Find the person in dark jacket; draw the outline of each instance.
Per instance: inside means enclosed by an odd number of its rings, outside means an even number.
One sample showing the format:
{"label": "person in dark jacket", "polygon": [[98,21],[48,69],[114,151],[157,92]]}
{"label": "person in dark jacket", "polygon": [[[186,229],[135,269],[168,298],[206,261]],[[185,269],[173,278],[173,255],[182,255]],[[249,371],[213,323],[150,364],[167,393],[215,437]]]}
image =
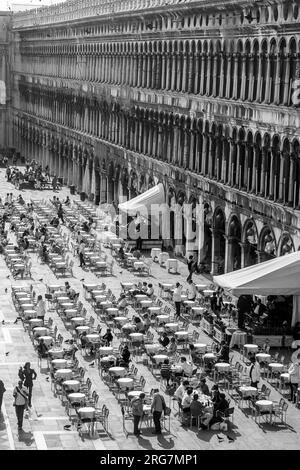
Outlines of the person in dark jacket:
{"label": "person in dark jacket", "polygon": [[23,385],[28,388],[28,406],[30,407],[32,406],[31,402],[33,385],[33,380],[36,380],[37,376],[35,370],[30,367],[30,362],[26,362],[23,369],[20,368],[19,374],[19,378],[23,381]]}
{"label": "person in dark jacket", "polygon": [[102,338],[104,341],[106,346],[110,346],[110,345],[113,340],[113,336],[111,332],[111,329],[107,329],[106,333],[104,334]]}
{"label": "person in dark jacket", "polygon": [[1,412],[2,403],[3,399],[3,396],[6,390],[6,389],[2,380],[0,380],[0,414]]}

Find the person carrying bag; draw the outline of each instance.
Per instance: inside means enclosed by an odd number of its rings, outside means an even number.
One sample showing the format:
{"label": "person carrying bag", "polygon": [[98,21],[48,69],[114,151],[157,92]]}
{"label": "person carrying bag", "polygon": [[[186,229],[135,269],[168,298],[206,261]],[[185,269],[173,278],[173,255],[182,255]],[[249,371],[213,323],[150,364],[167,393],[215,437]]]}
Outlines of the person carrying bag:
{"label": "person carrying bag", "polygon": [[154,390],[153,400],[151,406],[151,411],[153,415],[153,420],[155,428],[155,430],[151,433],[156,434],[161,434],[161,419],[162,413],[164,410],[164,415],[166,416],[170,415],[170,408],[167,407],[165,401],[164,397],[160,394],[158,389]]}
{"label": "person carrying bag", "polygon": [[22,381],[20,380],[15,388],[13,392],[15,411],[16,409],[16,413],[18,424],[18,429],[21,430],[23,425],[24,410],[28,408],[28,393],[27,388],[23,386]]}

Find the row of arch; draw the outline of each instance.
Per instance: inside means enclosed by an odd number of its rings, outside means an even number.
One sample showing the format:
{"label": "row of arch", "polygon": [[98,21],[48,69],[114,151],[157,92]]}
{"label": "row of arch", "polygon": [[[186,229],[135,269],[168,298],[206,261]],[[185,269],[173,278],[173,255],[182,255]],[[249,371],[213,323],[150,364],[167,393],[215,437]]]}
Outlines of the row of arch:
{"label": "row of arch", "polygon": [[[294,207],[300,206],[300,172],[299,139],[293,139],[275,134],[256,132],[243,127],[238,128],[176,114],[163,112],[158,113],[153,110],[137,107],[129,109],[121,108],[118,103],[88,101],[70,96],[65,101],[61,95],[55,95],[55,91],[40,93],[26,93],[24,86],[21,90],[21,105],[23,110],[31,114],[113,143],[129,150],[152,157],[189,170],[225,184]],[[17,122],[18,132],[27,138],[32,138],[26,118]]]}
{"label": "row of arch", "polygon": [[258,40],[222,40],[210,41],[206,40],[190,41],[163,41],[139,43],[108,43],[84,46],[80,45],[67,46],[61,50],[59,46],[29,50],[24,50],[22,54],[22,72],[27,73],[113,84],[152,89],[157,89],[254,102],[279,105],[293,105],[293,91],[297,74],[297,64],[299,53],[299,42],[293,37],[288,39],[283,37]]}

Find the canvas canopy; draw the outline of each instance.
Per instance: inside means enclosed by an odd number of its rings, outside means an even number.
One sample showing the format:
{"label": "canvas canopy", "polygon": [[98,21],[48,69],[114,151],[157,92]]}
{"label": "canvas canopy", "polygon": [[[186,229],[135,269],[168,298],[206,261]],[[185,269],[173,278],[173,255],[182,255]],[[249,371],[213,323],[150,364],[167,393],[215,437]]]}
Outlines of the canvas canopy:
{"label": "canvas canopy", "polygon": [[161,182],[159,184],[151,188],[145,192],[130,200],[119,204],[119,209],[124,212],[132,214],[136,214],[137,212],[141,212],[146,209],[149,210],[152,204],[161,204],[165,202],[165,197],[164,188]]}
{"label": "canvas canopy", "polygon": [[300,251],[296,252],[238,270],[224,275],[214,276],[214,280],[219,286],[228,290],[234,295],[248,294],[253,295],[300,295]]}

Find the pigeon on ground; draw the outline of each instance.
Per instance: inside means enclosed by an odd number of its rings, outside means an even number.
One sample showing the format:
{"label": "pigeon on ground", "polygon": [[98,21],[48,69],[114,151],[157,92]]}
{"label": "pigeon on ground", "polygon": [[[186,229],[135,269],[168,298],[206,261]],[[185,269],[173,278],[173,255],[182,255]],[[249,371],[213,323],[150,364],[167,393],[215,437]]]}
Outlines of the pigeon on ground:
{"label": "pigeon on ground", "polygon": [[18,321],[18,318],[16,318],[16,321],[15,319],[14,323],[15,325]]}
{"label": "pigeon on ground", "polygon": [[89,367],[93,367],[95,364],[94,360],[93,362],[89,364]]}
{"label": "pigeon on ground", "polygon": [[44,279],[39,279],[39,282],[42,282],[43,280]]}
{"label": "pigeon on ground", "polygon": [[2,319],[2,325],[6,324],[5,323],[4,319],[3,321]]}
{"label": "pigeon on ground", "polygon": [[6,352],[5,354],[7,357],[10,353],[11,352]]}
{"label": "pigeon on ground", "polygon": [[122,275],[123,273],[123,271],[121,271],[118,273]]}
{"label": "pigeon on ground", "polygon": [[83,277],[80,281],[82,282],[86,280],[84,279]]}
{"label": "pigeon on ground", "polygon": [[46,377],[46,381],[49,381],[49,377]]}
{"label": "pigeon on ground", "polygon": [[224,438],[222,436],[218,435],[217,436],[217,437],[219,441],[219,442],[223,442],[224,440]]}
{"label": "pigeon on ground", "polygon": [[70,431],[70,427],[72,427],[70,425],[66,425],[65,427],[64,425],[64,429],[68,431]]}
{"label": "pigeon on ground", "polygon": [[5,276],[9,279],[10,277],[10,275]]}
{"label": "pigeon on ground", "polygon": [[230,443],[234,442],[234,439],[229,436],[227,436],[228,440]]}
{"label": "pigeon on ground", "polygon": [[68,339],[63,342],[68,343],[71,341]]}
{"label": "pigeon on ground", "polygon": [[5,293],[9,292],[8,291],[7,287],[6,289],[5,287]]}

